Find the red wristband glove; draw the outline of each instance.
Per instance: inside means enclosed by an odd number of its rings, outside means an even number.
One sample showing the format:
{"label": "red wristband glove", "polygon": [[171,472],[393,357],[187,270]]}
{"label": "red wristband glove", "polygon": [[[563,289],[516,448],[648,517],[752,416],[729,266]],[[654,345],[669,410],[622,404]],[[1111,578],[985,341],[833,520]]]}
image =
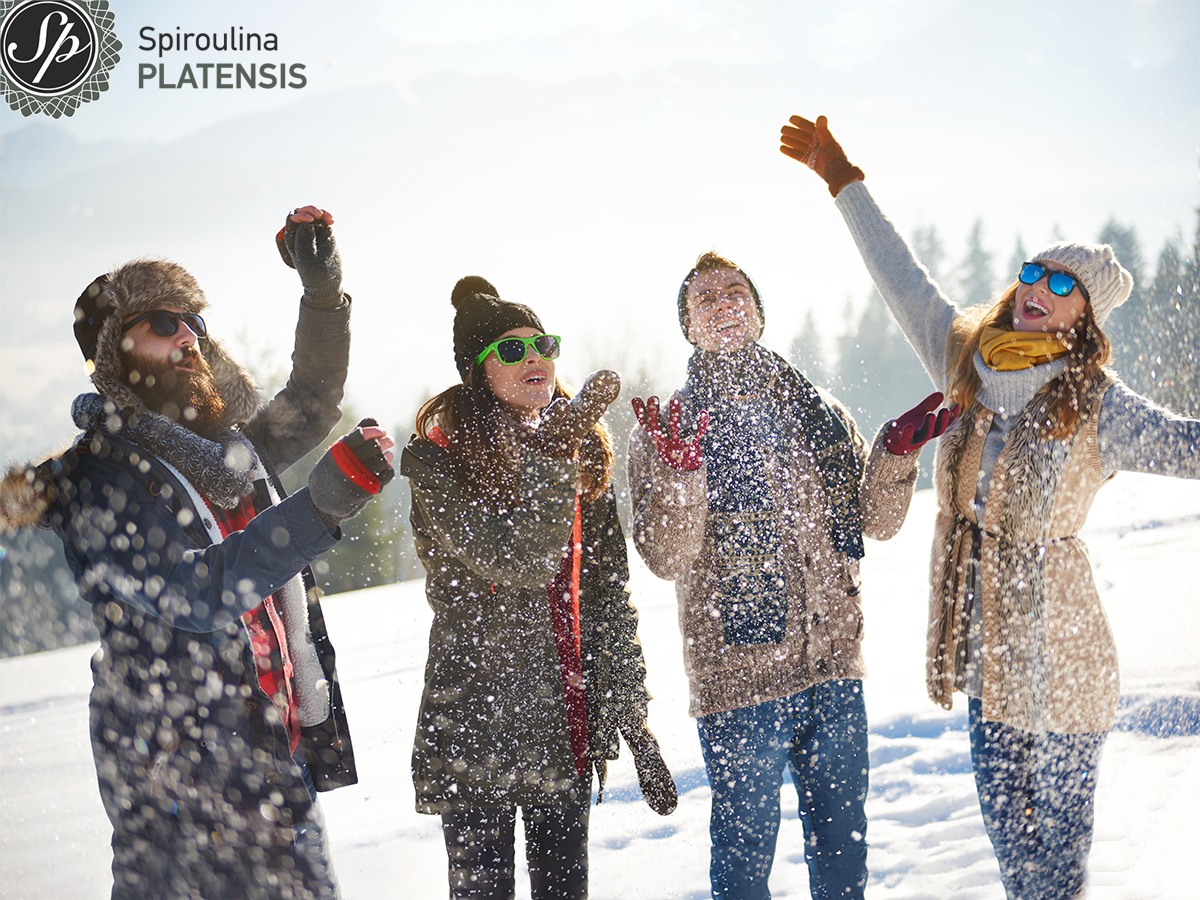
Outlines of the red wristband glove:
{"label": "red wristband glove", "polygon": [[668,427],[664,434],[660,418],[658,398],[653,396],[644,402],[639,398],[634,398],[631,402],[639,423],[655,444],[659,458],[665,465],[680,471],[693,471],[699,468],[703,460],[700,442],[709,424],[709,414],[706,409],[698,415],[695,436],[688,442],[680,437],[681,404],[676,398],[669,402]]}
{"label": "red wristband glove", "polygon": [[917,451],[930,440],[943,434],[956,419],[959,411],[959,406],[956,402],[950,409],[942,409],[934,414],[945,398],[941,392],[935,392],[912,409],[906,412],[891,423],[885,438],[885,448],[894,455],[905,455]]}

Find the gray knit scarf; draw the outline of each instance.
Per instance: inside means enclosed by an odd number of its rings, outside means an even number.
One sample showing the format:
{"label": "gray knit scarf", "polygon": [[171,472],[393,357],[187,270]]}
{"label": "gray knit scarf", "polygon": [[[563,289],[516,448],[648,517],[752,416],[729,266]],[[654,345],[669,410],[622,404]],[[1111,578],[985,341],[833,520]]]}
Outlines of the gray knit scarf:
{"label": "gray knit scarf", "polygon": [[228,428],[220,428],[202,436],[160,414],[147,411],[123,416],[113,403],[93,392],[78,395],[72,406],[73,420],[78,427],[85,429],[92,427],[124,437],[175,467],[209,500],[224,509],[232,509],[254,489],[250,473],[256,458],[249,441],[238,432]]}

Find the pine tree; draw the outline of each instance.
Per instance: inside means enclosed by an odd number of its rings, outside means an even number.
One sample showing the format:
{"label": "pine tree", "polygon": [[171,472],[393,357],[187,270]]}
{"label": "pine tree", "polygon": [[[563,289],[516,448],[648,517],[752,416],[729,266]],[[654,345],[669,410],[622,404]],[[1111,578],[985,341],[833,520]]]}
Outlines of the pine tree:
{"label": "pine tree", "polygon": [[1111,245],[1119,262],[1131,273],[1134,281],[1133,291],[1124,305],[1113,311],[1102,328],[1113,346],[1115,368],[1131,385],[1140,390],[1147,389],[1147,376],[1143,343],[1147,334],[1145,323],[1147,311],[1143,287],[1145,283],[1145,264],[1134,227],[1120,225],[1113,216],[1104,226],[1097,238],[1099,243]]}
{"label": "pine tree", "polygon": [[1179,298],[1182,263],[1177,246],[1173,241],[1168,241],[1159,256],[1154,279],[1148,292],[1144,323],[1143,352],[1140,364],[1145,374],[1143,388],[1146,394],[1164,405],[1172,406],[1175,402],[1176,342],[1175,333],[1180,324]]}
{"label": "pine tree", "polygon": [[1016,280],[1019,272],[1024,262],[1029,261],[1029,257],[1022,240],[1018,233],[1012,256],[1010,258],[1007,271],[1002,280],[1006,286]]}
{"label": "pine tree", "polygon": [[789,350],[789,360],[808,380],[818,385],[825,385],[828,381],[827,369],[814,314],[811,308],[807,313],[802,330],[794,337]]}
{"label": "pine tree", "polygon": [[985,305],[991,299],[994,280],[991,269],[992,255],[984,249],[982,238],[982,220],[977,218],[968,236],[967,252],[960,267],[959,283],[963,302],[969,306]]}
{"label": "pine tree", "polygon": [[913,406],[932,390],[928,377],[911,347],[896,324],[878,291],[873,289],[856,326],[839,340],[842,352],[838,366],[841,384],[835,395],[852,410],[862,433],[870,440],[879,427]]}
{"label": "pine tree", "polygon": [[1163,350],[1170,355],[1164,361],[1164,376],[1171,382],[1166,403],[1177,411],[1193,416],[1200,415],[1200,209],[1197,209],[1198,219],[1191,246],[1178,262],[1173,296],[1174,307],[1167,300],[1171,328]]}
{"label": "pine tree", "polygon": [[941,266],[945,258],[944,246],[937,233],[936,225],[931,225],[916,228],[913,235],[913,248],[916,255],[929,272],[934,281],[939,281],[942,276]]}

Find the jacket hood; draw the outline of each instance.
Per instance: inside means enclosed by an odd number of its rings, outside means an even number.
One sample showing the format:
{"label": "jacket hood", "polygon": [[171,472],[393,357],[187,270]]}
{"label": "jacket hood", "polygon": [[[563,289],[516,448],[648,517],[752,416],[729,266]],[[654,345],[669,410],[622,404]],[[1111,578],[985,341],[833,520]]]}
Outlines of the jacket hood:
{"label": "jacket hood", "polygon": [[50,475],[49,470],[62,454],[58,454],[37,463],[11,465],[0,482],[0,532],[35,526],[40,524],[46,511],[58,496],[55,480]]}
{"label": "jacket hood", "polygon": [[[174,307],[186,312],[200,314],[208,307],[208,302],[194,278],[179,265],[165,260],[139,259],[125,264],[96,279],[81,295],[75,306],[76,337],[89,364],[91,380],[101,395],[113,402],[119,411],[139,414],[147,411],[144,403],[122,379],[121,331],[124,320],[129,316],[163,307]],[[210,336],[200,340],[200,349],[213,372],[214,386],[226,404],[226,412],[220,424],[227,427],[247,422],[258,410],[262,400],[253,379],[229,354],[218,340]]]}

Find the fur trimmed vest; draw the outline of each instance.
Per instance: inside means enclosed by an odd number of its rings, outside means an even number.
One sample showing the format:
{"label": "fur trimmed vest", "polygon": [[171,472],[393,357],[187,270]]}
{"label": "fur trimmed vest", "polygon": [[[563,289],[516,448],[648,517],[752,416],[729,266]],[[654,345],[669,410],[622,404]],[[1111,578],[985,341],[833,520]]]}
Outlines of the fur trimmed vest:
{"label": "fur trimmed vest", "polygon": [[975,640],[975,663],[981,667],[984,718],[1033,732],[1079,733],[1108,731],[1114,718],[1119,690],[1119,675],[1114,641],[1091,572],[1087,549],[1077,535],[1103,482],[1097,433],[1101,402],[1113,379],[1103,374],[1090,389],[1088,407],[1074,436],[1066,441],[1041,438],[1038,427],[1043,399],[1039,394],[1025,408],[997,460],[988,492],[983,522],[975,522],[975,483],[994,413],[977,403],[939,442],[934,468],[939,508],[933,545],[927,655],[927,687],[932,700],[951,709],[960,644],[966,637],[968,595],[972,588],[972,562],[978,563],[982,628]]}

